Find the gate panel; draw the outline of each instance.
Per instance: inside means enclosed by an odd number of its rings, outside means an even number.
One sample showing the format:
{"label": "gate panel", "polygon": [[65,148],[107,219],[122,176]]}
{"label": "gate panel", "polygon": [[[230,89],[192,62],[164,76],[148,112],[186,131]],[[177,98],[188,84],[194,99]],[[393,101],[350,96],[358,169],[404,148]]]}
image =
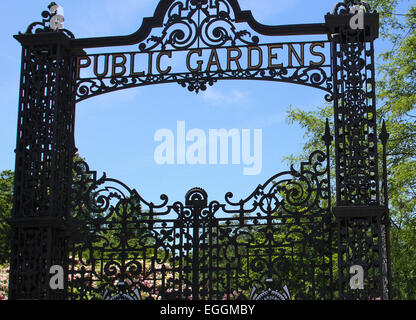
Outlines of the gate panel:
{"label": "gate panel", "polygon": [[118,181],[104,176],[98,179],[95,172],[90,171],[86,163],[78,162],[75,167],[76,175],[73,188],[73,210],[71,227],[70,266],[69,276],[70,296],[74,299],[172,299],[217,300],[254,299],[271,288],[280,299],[333,299],[332,257],[333,239],[332,234],[334,225],[330,208],[329,167],[327,153],[317,151],[310,155],[309,161],[302,163],[299,170],[292,167],[290,171],[279,173],[260,186],[246,199],[234,203],[232,193],[226,194],[225,203],[214,201],[209,202],[207,193],[201,188],[192,189],[186,195],[184,203],[178,201],[169,206],[167,197],[163,195],[159,205],[147,202],[135,191]]}

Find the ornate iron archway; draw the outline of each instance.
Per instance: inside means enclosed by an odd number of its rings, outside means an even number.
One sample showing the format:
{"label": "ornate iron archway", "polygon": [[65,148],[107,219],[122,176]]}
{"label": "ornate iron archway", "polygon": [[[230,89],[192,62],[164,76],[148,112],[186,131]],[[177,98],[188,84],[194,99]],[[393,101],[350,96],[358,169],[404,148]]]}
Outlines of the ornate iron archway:
{"label": "ornate iron archway", "polygon": [[[242,11],[237,0],[161,0],[152,18],[145,18],[139,30],[128,36],[76,39],[71,32],[60,27],[61,22],[54,3],[42,15],[44,21],[30,25],[26,32],[15,37],[22,45],[22,69],[19,105],[14,208],[11,222],[13,231],[10,282],[10,299],[37,298],[44,299],[124,297],[134,299],[149,297],[184,299],[222,299],[248,298],[252,289],[269,290],[250,296],[304,299],[363,299],[390,298],[390,282],[387,193],[385,159],[383,154],[383,176],[380,180],[376,118],[374,43],[378,36],[378,14],[363,2],[347,0],[336,5],[334,11],[325,16],[325,23],[283,26],[266,26],[256,21],[250,11]],[[105,177],[98,179],[85,163],[73,164],[75,103],[97,95],[128,88],[174,82],[196,93],[219,81],[228,79],[277,81],[311,86],[325,91],[327,101],[333,101],[335,114],[336,207],[331,208],[329,166],[330,129],[327,124],[324,140],[328,150],[313,152],[309,162],[273,177],[254,191],[248,198],[234,203],[230,194],[226,195],[225,202],[209,201],[204,189],[193,189],[187,193],[185,203],[168,204],[166,195],[159,206],[149,202],[121,182]],[[63,289],[53,290],[49,285],[49,268],[54,265],[63,266],[68,278]],[[322,41],[269,43],[262,38],[286,35],[324,35]],[[86,48],[136,45],[137,49],[131,52],[87,55]],[[364,271],[362,288],[350,287],[350,269],[358,265]],[[362,10],[365,24],[359,29],[351,29],[352,9]],[[183,57],[182,69],[175,70],[169,61]],[[385,148],[389,136],[383,127],[380,138]],[[338,270],[338,287],[333,277],[334,269]],[[285,296],[272,290],[284,288]],[[266,280],[273,280],[274,288],[269,287]],[[177,214],[173,219],[166,217],[171,213]],[[333,243],[335,231],[338,244]]]}

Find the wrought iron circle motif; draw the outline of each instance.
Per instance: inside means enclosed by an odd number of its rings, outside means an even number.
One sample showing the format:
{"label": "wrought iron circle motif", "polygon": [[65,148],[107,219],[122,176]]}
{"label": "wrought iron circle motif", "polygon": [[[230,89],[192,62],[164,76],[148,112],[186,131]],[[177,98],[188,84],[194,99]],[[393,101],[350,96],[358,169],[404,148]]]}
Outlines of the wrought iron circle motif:
{"label": "wrought iron circle motif", "polygon": [[187,192],[187,193],[185,197],[185,204],[188,206],[198,207],[203,208],[207,206],[208,200],[208,195],[204,189],[200,188],[194,188]]}

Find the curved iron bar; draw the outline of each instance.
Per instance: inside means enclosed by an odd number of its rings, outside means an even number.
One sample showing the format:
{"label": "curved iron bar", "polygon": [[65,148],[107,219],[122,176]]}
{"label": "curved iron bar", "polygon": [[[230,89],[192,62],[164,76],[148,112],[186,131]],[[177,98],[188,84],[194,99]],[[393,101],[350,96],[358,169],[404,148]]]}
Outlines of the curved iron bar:
{"label": "curved iron bar", "polygon": [[150,75],[138,77],[106,78],[92,78],[79,80],[77,84],[77,103],[89,98],[103,94],[120,90],[125,89],[164,83],[176,83],[192,92],[198,93],[206,90],[208,86],[211,86],[219,80],[258,80],[280,82],[296,84],[320,89],[328,93],[325,97],[326,101],[331,102],[333,86],[330,71],[320,67],[300,67],[296,68],[268,69],[255,70],[202,72],[192,73],[181,73],[162,75]]}

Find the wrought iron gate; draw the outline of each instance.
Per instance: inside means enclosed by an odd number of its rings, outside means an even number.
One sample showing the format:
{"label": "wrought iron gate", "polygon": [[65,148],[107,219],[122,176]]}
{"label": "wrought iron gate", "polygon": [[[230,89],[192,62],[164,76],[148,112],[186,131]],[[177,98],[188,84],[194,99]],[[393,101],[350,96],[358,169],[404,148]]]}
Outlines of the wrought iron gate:
{"label": "wrought iron gate", "polygon": [[315,151],[310,157],[309,162],[302,163],[298,170],[292,167],[290,171],[279,173],[260,186],[246,199],[234,202],[231,192],[226,195],[225,202],[209,201],[207,193],[203,189],[194,188],[186,194],[184,203],[178,202],[168,205],[168,198],[163,195],[159,205],[147,202],[135,191],[118,181],[105,176],[98,178],[95,171],[90,171],[86,162],[78,162],[75,167],[76,175],[73,198],[72,235],[70,250],[70,283],[71,299],[117,298],[132,299],[203,299],[213,300],[249,299],[256,290],[261,299],[261,293],[270,289],[282,292],[285,286],[293,299],[332,299],[334,290],[333,271],[333,233],[335,224],[330,209],[329,161],[327,152]]}
{"label": "wrought iron gate", "polygon": [[[250,11],[242,11],[237,0],[160,0],[153,17],[145,19],[137,31],[127,36],[76,39],[72,33],[60,26],[55,2],[42,15],[43,21],[30,24],[26,32],[14,36],[23,45],[16,152],[9,299],[115,299],[240,299],[244,298],[343,299],[389,299],[391,292],[389,245],[389,222],[385,152],[388,136],[384,126],[380,136],[384,151],[382,160],[378,154],[374,45],[378,37],[379,15],[361,0],[345,0],[336,4],[332,13],[325,14],[325,23],[267,26],[256,21]],[[231,194],[225,195],[225,202],[212,201],[203,189],[189,190],[183,202],[170,203],[163,195],[160,204],[148,203],[136,192],[117,180],[97,176],[85,163],[72,164],[75,153],[74,128],[76,103],[97,95],[128,88],[166,83],[177,83],[195,93],[225,79],[276,81],[302,85],[324,90],[326,101],[334,103],[335,177],[336,203],[330,204],[329,149],[331,141],[329,124],[324,139],[327,151],[316,151],[301,167],[274,176],[245,199],[235,202]],[[266,43],[264,37],[295,36],[320,34],[324,38],[316,42]],[[62,266],[66,275],[64,289],[54,289],[49,286],[50,268],[55,265]],[[137,45],[137,52],[87,54],[84,49],[122,46]],[[186,56],[183,70],[173,71],[173,65],[161,67],[161,59],[173,59],[173,54]],[[366,19],[361,29],[352,29],[350,23],[354,10],[359,10]],[[351,270],[363,269],[362,289],[350,285]],[[149,68],[135,69],[134,58],[140,54],[147,58]],[[278,64],[276,51],[285,48],[288,60]],[[97,69],[99,55],[107,65],[101,74]],[[257,52],[262,59],[257,66],[252,60],[252,52]],[[203,51],[211,55],[207,62],[190,58],[202,59]],[[227,60],[221,64],[218,53],[220,49]],[[307,45],[312,58],[304,60]],[[242,66],[243,50],[247,59]]]}

